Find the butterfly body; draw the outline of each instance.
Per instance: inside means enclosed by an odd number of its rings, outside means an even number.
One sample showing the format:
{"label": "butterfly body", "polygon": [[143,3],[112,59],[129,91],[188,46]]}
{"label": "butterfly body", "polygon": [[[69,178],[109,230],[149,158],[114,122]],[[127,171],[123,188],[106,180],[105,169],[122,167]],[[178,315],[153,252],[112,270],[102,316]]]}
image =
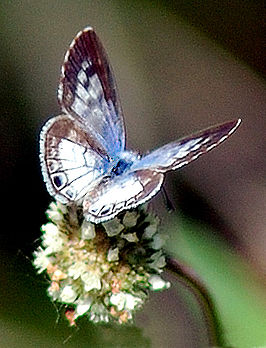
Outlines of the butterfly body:
{"label": "butterfly body", "polygon": [[125,146],[125,130],[123,117],[114,77],[105,52],[93,29],[89,27],[78,33],[66,54],[62,69],[58,92],[58,98],[63,114],[50,119],[43,127],[40,137],[40,157],[43,176],[49,193],[56,199],[65,204],[74,202],[82,205],[85,218],[91,222],[98,223],[111,219],[124,210],[133,208],[151,199],[160,189],[163,183],[164,175],[167,171],[177,169],[189,163],[219,144],[223,141],[238,127],[240,120],[231,121],[205,130],[166,145],[142,156],[136,152],[127,150]]}

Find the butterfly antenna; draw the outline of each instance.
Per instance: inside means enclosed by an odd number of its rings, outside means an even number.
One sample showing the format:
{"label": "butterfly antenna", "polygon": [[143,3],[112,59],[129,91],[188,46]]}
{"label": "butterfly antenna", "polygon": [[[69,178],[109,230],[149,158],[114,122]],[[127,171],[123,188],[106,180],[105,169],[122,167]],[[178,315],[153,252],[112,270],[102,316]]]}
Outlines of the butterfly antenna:
{"label": "butterfly antenna", "polygon": [[162,192],[165,204],[166,204],[166,209],[167,207],[168,212],[173,212],[175,209],[170,199],[169,198],[165,189],[163,185],[162,188]]}

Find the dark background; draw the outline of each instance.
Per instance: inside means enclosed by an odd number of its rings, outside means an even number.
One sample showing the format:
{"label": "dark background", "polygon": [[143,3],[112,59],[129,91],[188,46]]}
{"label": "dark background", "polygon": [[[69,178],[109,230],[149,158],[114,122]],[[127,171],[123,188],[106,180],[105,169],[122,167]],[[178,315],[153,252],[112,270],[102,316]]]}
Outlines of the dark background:
{"label": "dark background", "polygon": [[[56,98],[56,91],[62,62],[66,49],[76,33],[87,25],[93,26],[104,44],[116,75],[125,116],[129,146],[144,152],[182,136],[220,122],[241,117],[243,121],[236,133],[220,147],[182,170],[168,175],[165,186],[176,209],[176,215],[187,221],[199,223],[208,241],[215,236],[223,241],[223,248],[228,248],[232,254],[244,263],[248,273],[253,275],[262,290],[266,284],[265,177],[265,73],[263,37],[265,15],[262,1],[112,1],[12,1],[2,1],[0,7],[0,59],[1,169],[2,225],[0,239],[1,256],[2,318],[7,326],[1,339],[16,347],[22,342],[49,342],[56,315],[45,294],[46,283],[41,276],[37,278],[29,260],[40,236],[40,225],[46,222],[45,211],[51,200],[42,181],[38,156],[38,138],[40,130],[47,118],[60,112]],[[180,294],[176,294],[175,304],[179,303],[175,319],[181,333],[180,346],[195,347],[195,342],[206,335],[204,328],[194,329],[198,318],[195,312],[188,314]],[[168,221],[168,215],[158,196],[155,201],[164,221]],[[9,341],[22,322],[21,334],[25,341]],[[48,326],[47,336],[39,323],[43,320]],[[56,327],[56,331],[65,330],[65,323]],[[266,297],[260,299],[261,305],[265,306]],[[90,338],[98,335],[92,329]],[[157,303],[160,294],[152,299]],[[164,295],[166,301],[171,295]]]}

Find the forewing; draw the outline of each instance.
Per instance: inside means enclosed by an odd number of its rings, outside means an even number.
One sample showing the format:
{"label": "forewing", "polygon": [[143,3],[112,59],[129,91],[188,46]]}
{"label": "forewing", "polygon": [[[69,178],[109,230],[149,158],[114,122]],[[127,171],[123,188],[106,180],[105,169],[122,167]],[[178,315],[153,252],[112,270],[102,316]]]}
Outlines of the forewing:
{"label": "forewing", "polygon": [[74,120],[68,115],[60,115],[49,120],[43,128],[40,137],[40,157],[43,176],[49,193],[61,202],[66,203],[70,201],[76,201],[83,197],[92,183],[104,172],[109,164],[106,160],[104,155],[95,143],[94,139],[89,137],[76,120]]}
{"label": "forewing", "polygon": [[127,172],[113,178],[104,178],[89,190],[83,202],[83,210],[85,218],[91,222],[98,223],[114,218],[118,213],[126,209],[130,209],[142,204],[148,200],[158,192],[163,182],[164,174],[147,169],[145,170],[139,170],[132,172]]}
{"label": "forewing", "polygon": [[58,92],[58,99],[63,111],[72,115],[85,125],[87,130],[102,146],[111,157],[114,157],[125,148],[125,134],[123,118],[115,81],[107,56],[99,39],[93,29],[89,27],[78,33],[65,56]]}
{"label": "forewing", "polygon": [[241,120],[238,120],[229,122],[216,126],[212,127],[200,132],[184,138],[178,141],[170,143],[155,150],[142,158],[132,166],[132,170],[149,168],[163,173],[170,170],[174,170],[183,166],[198,158],[202,154],[206,153],[218,145],[230,136],[240,124]]}

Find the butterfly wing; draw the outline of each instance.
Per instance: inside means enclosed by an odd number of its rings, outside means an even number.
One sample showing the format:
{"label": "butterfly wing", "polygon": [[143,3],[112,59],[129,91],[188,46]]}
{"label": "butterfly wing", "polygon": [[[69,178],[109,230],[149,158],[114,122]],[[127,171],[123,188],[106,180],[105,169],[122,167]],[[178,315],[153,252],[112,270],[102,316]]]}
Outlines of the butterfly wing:
{"label": "butterfly wing", "polygon": [[220,144],[230,136],[240,124],[241,120],[239,119],[215,126],[181,139],[178,141],[172,142],[161,147],[144,156],[137,162],[132,165],[132,170],[147,169],[154,170],[158,172],[164,173],[168,171],[177,169],[191,162]]}
{"label": "butterfly wing", "polygon": [[61,202],[66,203],[70,201],[77,201],[85,195],[91,183],[95,181],[98,177],[104,173],[109,164],[106,158],[106,154],[102,152],[102,148],[98,148],[94,138],[89,136],[79,123],[68,115],[60,115],[49,120],[43,128],[40,137],[40,157],[43,176],[49,193]]}
{"label": "butterfly wing", "polygon": [[75,37],[65,56],[58,92],[58,100],[65,115],[58,116],[48,121],[43,128],[40,138],[40,156],[43,175],[50,194],[63,203],[78,200],[84,196],[91,184],[111,167],[112,160],[116,159],[125,146],[125,133],[122,112],[113,75],[105,52],[98,38],[92,28],[86,28]]}
{"label": "butterfly wing", "polygon": [[201,155],[209,151],[227,138],[236,129],[241,120],[230,122],[210,128],[175,142],[166,145],[154,151],[138,160],[132,165],[130,169],[119,176],[114,178],[100,181],[90,190],[84,199],[83,204],[84,215],[86,219],[96,223],[102,222],[112,218],[125,209],[131,209],[147,201],[155,195],[160,189],[163,182],[165,172],[179,168],[197,158]]}
{"label": "butterfly wing", "polygon": [[125,132],[121,106],[118,96],[115,80],[107,56],[101,43],[93,29],[88,27],[77,34],[65,56],[58,92],[58,100],[63,111],[71,115],[82,123],[89,134],[95,138],[98,142],[112,158],[116,158],[118,153],[125,149]]}
{"label": "butterfly wing", "polygon": [[164,174],[153,171],[153,170],[146,169],[144,170],[137,170],[133,172],[129,171],[113,178],[100,180],[96,185],[89,190],[83,201],[83,212],[86,219],[95,223],[99,223],[110,219],[116,216],[120,212],[126,209],[130,209],[142,204],[148,200],[158,192],[163,182]]}

